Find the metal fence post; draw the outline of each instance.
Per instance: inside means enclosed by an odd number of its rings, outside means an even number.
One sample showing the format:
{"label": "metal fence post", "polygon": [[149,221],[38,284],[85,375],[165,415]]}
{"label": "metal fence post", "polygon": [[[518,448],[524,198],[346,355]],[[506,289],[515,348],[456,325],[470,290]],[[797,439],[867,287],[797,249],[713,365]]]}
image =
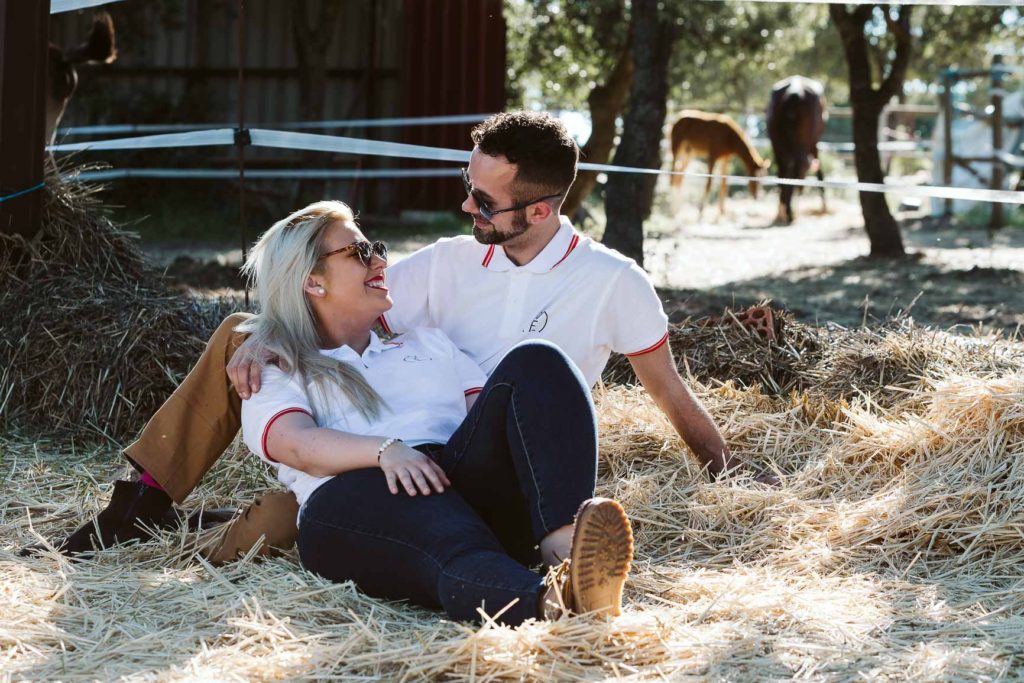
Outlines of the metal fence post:
{"label": "metal fence post", "polygon": [[[1004,165],[1001,156],[1003,144],[1003,75],[1003,55],[997,54],[992,58],[991,87],[990,93],[993,111],[991,119],[992,133],[992,158],[991,189],[996,190],[1003,189],[1004,175]],[[992,202],[989,229],[990,234],[1003,226],[1003,205],[998,202]]]}
{"label": "metal fence post", "polygon": [[[952,185],[953,169],[954,164],[952,130],[952,120],[954,113],[952,102],[952,89],[954,81],[954,73],[948,69],[943,72],[943,89],[942,100],[943,122],[943,138],[944,142],[943,153],[943,184],[948,187]],[[944,215],[947,219],[951,217],[953,212],[953,200],[948,198],[944,200]]]}

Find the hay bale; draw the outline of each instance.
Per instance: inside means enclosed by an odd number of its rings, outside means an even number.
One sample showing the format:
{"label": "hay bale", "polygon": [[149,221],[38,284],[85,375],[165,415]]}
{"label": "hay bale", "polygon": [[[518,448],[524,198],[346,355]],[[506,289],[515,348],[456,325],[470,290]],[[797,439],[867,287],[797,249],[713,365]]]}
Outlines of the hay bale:
{"label": "hay bale", "polygon": [[56,434],[66,437],[103,438],[121,442],[133,435],[171,392],[202,351],[203,345],[221,319],[235,307],[232,301],[204,302],[171,293],[158,274],[147,269],[134,237],[117,229],[104,214],[94,188],[80,183],[62,183],[53,172],[48,179],[42,231],[31,243],[19,245],[28,260],[4,263],[0,271],[0,391],[0,425],[31,434]]}
{"label": "hay bale", "polygon": [[[801,373],[816,363],[822,352],[821,333],[817,328],[797,322],[788,311],[772,308],[776,324],[776,340],[768,339],[738,322],[730,309],[726,309],[718,324],[709,324],[706,318],[688,318],[680,323],[669,325],[669,341],[681,373],[702,382],[716,381],[721,382],[733,381],[744,387],[758,385],[774,394],[785,395],[800,384]],[[603,374],[604,381],[614,384],[629,384],[637,382],[627,357],[615,354]]]}
{"label": "hay bale", "polygon": [[[973,339],[950,333],[916,326],[910,317],[898,317],[877,326],[850,329],[834,324],[818,327],[797,322],[788,311],[775,308],[776,340],[769,339],[739,323],[730,308],[712,325],[707,318],[685,320],[669,327],[669,339],[680,373],[694,381],[752,387],[772,396],[799,395],[804,402],[852,401],[866,399],[887,407],[906,397],[909,392],[928,387],[936,378],[952,372],[982,374],[1006,371],[1022,359],[1021,347],[996,338]],[[627,357],[615,354],[602,377],[608,384],[632,384],[637,382]]]}

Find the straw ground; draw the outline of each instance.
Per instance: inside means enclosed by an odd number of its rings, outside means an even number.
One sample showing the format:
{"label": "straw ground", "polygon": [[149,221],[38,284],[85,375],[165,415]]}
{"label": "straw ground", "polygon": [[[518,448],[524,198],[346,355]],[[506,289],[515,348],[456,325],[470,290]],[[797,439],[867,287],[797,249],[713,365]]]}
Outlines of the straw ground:
{"label": "straw ground", "polygon": [[[51,378],[27,395],[40,414],[9,404],[7,429],[0,435],[0,680],[995,680],[1024,678],[1024,344],[968,338],[915,327],[909,319],[871,330],[784,324],[776,345],[737,325],[701,326],[695,320],[672,329],[673,344],[692,383],[739,458],[781,473],[782,486],[753,483],[749,473],[711,483],[643,390],[610,382],[595,393],[600,418],[599,494],[619,498],[634,521],[636,556],[623,616],[609,621],[574,618],[513,628],[448,623],[441,614],[364,597],[352,584],[330,584],[303,570],[294,554],[263,562],[251,558],[218,569],[203,562],[187,530],[165,531],[154,541],[104,551],[74,564],[54,552],[21,559],[16,551],[27,544],[60,537],[102,507],[111,481],[125,472],[115,445],[83,446],[67,434],[111,433],[100,411],[119,416],[121,429],[137,428],[146,411],[132,409],[131,401],[158,401],[164,386],[109,393],[104,377],[181,377],[172,362],[154,375],[128,372],[119,353],[88,356],[87,348],[122,339],[132,318],[109,310],[152,310],[154,298],[166,297],[158,282],[133,295],[124,278],[107,268],[89,277],[102,291],[117,291],[93,312],[105,317],[101,335],[76,343],[82,378],[59,385]],[[191,496],[189,506],[236,505],[275,485],[258,461],[236,444]],[[195,336],[209,314],[174,313],[163,347],[139,331],[148,353],[186,355],[180,340]],[[4,347],[30,353],[61,320],[49,313],[48,324],[14,328]],[[3,376],[0,394],[21,391],[9,378],[33,378],[49,369],[21,364]],[[67,256],[52,257],[48,295],[60,301],[59,266]],[[72,429],[90,399],[100,429]],[[187,311],[186,303],[172,298],[159,310]]]}
{"label": "straw ground", "polygon": [[[993,371],[961,376],[957,364],[883,408],[872,401],[769,395],[758,388],[694,383],[737,455],[783,472],[784,485],[771,489],[743,477],[708,484],[687,450],[643,391],[624,385],[599,390],[601,453],[599,494],[620,498],[635,524],[637,558],[623,617],[607,622],[578,618],[509,628],[448,623],[437,613],[367,598],[350,584],[332,585],[304,571],[293,556],[213,568],[195,556],[187,531],[169,532],[144,545],[109,549],[89,561],[71,564],[55,553],[23,560],[14,554],[22,544],[59,535],[100,506],[121,466],[110,448],[74,453],[53,442],[28,442],[9,436],[2,441],[5,475],[0,511],[4,531],[0,561],[6,578],[0,596],[0,667],[8,679],[288,679],[311,677],[486,680],[661,679],[763,680],[772,678],[947,680],[1017,678],[1024,669],[1024,370],[1011,344],[988,344],[985,353],[1000,360]],[[244,500],[273,483],[241,446],[228,455],[193,497],[193,505],[222,505]],[[981,342],[951,341],[962,361],[978,357]]]}

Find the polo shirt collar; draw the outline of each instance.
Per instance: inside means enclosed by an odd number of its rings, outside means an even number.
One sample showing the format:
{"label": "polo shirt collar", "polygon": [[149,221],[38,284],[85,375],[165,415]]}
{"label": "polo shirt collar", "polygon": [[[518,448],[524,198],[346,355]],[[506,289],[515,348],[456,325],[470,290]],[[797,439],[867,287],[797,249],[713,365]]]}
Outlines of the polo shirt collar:
{"label": "polo shirt collar", "polygon": [[371,353],[380,353],[387,350],[392,347],[387,346],[382,342],[377,334],[372,329],[370,332],[370,342],[364,354],[365,355]]}
{"label": "polo shirt collar", "polygon": [[362,356],[349,346],[345,345],[324,352],[339,360],[355,360],[364,358],[368,358],[371,354],[378,354],[388,350],[393,347],[385,344],[374,331],[371,330],[369,343]]}
{"label": "polo shirt collar", "polygon": [[575,232],[569,219],[565,216],[560,216],[560,227],[551,240],[537,256],[528,263],[522,266],[517,266],[509,259],[500,245],[490,245],[485,249],[482,264],[484,268],[498,272],[513,270],[522,270],[538,274],[548,272],[565,260],[576,247],[580,240],[580,236]]}

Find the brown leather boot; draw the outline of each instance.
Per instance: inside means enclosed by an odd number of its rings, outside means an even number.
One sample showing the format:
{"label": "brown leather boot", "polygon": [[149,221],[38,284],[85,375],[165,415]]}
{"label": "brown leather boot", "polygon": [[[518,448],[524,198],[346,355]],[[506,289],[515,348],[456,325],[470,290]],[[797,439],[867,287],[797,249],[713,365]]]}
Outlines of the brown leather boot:
{"label": "brown leather boot", "polygon": [[556,618],[568,611],[577,614],[600,613],[606,616],[617,616],[621,614],[622,590],[630,569],[633,550],[633,540],[631,526],[622,506],[616,501],[605,498],[593,498],[584,502],[577,513],[574,525],[570,558],[551,570],[544,580],[549,589],[545,597],[543,613],[546,618]]}
{"label": "brown leather boot", "polygon": [[144,540],[152,537],[147,528],[165,528],[172,502],[169,496],[162,490],[148,486],[142,482],[116,481],[108,506],[94,518],[80,527],[58,546],[58,550],[68,556],[74,556],[133,540]]}

